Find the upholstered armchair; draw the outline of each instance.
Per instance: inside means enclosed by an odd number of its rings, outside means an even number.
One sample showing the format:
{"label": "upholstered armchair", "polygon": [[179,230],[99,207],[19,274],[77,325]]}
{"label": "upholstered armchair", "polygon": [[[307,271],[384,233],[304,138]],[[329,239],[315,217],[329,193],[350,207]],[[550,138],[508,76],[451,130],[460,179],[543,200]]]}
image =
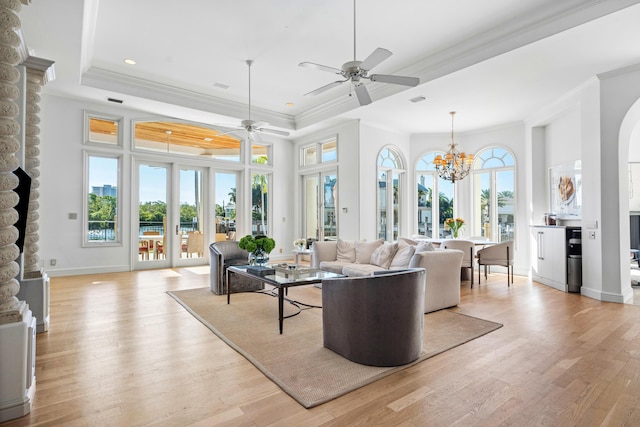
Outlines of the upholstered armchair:
{"label": "upholstered armchair", "polygon": [[440,248],[445,249],[454,249],[463,251],[464,255],[461,266],[461,268],[466,268],[470,269],[471,284],[471,288],[473,288],[474,282],[474,265],[475,249],[475,245],[472,241],[466,240],[457,240],[455,239],[449,240],[446,239],[442,241]]}
{"label": "upholstered armchair", "polygon": [[507,267],[507,282],[509,287],[513,280],[513,241],[500,242],[501,243],[486,247],[477,252],[479,284],[481,279],[480,274],[480,266],[484,266],[485,276],[485,281],[487,278],[487,266],[495,265]]}
{"label": "upholstered armchair", "polygon": [[426,274],[424,269],[412,269],[368,276],[322,280],[323,332],[324,346],[350,360],[362,364],[376,366],[396,366],[410,363],[418,358],[422,350],[424,326],[424,306],[425,278]]}
{"label": "upholstered armchair", "polygon": [[209,247],[210,253],[210,283],[211,291],[216,294],[222,295],[227,293],[226,284],[226,268],[231,265],[248,265],[248,252],[238,247],[238,241],[220,241],[212,243]]}

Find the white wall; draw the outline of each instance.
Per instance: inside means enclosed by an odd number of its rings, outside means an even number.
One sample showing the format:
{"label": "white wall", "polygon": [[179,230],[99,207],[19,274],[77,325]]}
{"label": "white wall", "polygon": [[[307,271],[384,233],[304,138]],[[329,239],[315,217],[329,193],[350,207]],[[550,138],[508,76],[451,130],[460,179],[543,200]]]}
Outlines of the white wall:
{"label": "white wall", "polygon": [[547,170],[552,167],[581,160],[582,145],[581,124],[581,113],[579,107],[575,105],[570,108],[562,112],[551,120],[545,127],[545,166]]}
{"label": "white wall", "polygon": [[[208,158],[196,158],[135,153],[131,152],[131,121],[138,119],[173,119],[154,116],[115,105],[91,104],[81,101],[44,94],[42,102],[40,188],[40,250],[41,264],[51,276],[130,270],[137,255],[137,239],[132,238],[131,221],[132,187],[132,157],[167,162],[175,161],[186,165],[203,167],[210,175],[220,170],[240,170],[240,181],[246,188],[250,183],[251,166],[248,160],[241,164],[231,165]],[[83,110],[123,117],[123,131],[124,141],[122,170],[123,184],[120,190],[123,209],[123,241],[121,246],[95,248],[82,246],[84,220],[82,215],[84,195],[84,179],[83,160],[84,150],[110,152],[115,150],[98,148],[83,144]],[[272,179],[273,196],[271,203],[270,235],[276,240],[277,245],[271,257],[290,257],[294,234],[290,227],[293,222],[293,207],[289,192],[280,190],[289,188],[293,179],[291,169],[293,148],[290,142],[268,136],[262,139],[273,142],[274,165]],[[68,219],[68,213],[77,213],[77,220]],[[56,266],[50,266],[50,259],[56,259]],[[237,234],[248,233],[248,230],[239,229]],[[214,198],[212,188],[208,200]],[[247,228],[248,220],[240,224]],[[208,257],[207,249],[204,257]]]}

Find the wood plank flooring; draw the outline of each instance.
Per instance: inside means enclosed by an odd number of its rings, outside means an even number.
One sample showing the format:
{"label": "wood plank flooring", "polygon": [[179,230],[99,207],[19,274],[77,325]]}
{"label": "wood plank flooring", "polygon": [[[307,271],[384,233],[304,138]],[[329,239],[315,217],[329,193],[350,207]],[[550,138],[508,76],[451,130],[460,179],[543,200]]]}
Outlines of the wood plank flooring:
{"label": "wood plank flooring", "polygon": [[[37,335],[37,386],[31,414],[3,424],[9,426],[147,426],[333,426],[356,425],[423,426],[597,426],[640,426],[640,307],[601,302],[574,294],[566,294],[517,276],[513,285],[507,288],[505,275],[491,274],[489,281],[471,289],[468,282],[462,283],[459,312],[503,323],[505,327],[311,410],[304,409],[167,295],[166,291],[209,286],[207,267],[199,267],[55,278],[51,282],[51,323],[49,332]],[[311,286],[304,292],[320,292]]]}

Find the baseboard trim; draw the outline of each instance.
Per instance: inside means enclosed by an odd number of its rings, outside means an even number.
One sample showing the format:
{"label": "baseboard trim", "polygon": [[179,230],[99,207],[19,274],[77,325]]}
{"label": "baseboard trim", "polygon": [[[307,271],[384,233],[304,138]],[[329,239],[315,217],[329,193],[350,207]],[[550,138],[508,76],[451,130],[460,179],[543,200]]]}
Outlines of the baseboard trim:
{"label": "baseboard trim", "polygon": [[625,295],[615,293],[605,292],[588,288],[583,285],[581,288],[581,294],[588,297],[605,302],[624,303],[628,297],[625,298]]}
{"label": "baseboard trim", "polygon": [[117,265],[119,266],[101,267],[93,267],[79,268],[61,269],[47,270],[47,274],[51,277],[69,276],[82,275],[104,273],[126,272],[131,271],[131,267],[128,265]]}

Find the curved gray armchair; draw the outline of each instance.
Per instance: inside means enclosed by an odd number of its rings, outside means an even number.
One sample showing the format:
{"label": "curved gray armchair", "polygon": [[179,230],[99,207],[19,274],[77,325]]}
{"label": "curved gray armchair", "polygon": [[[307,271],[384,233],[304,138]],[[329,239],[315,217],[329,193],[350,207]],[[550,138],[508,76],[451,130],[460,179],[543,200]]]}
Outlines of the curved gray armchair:
{"label": "curved gray armchair", "polygon": [[418,358],[422,350],[424,326],[424,299],[426,276],[425,270],[420,268],[362,277],[329,279],[322,280],[323,324],[323,338],[325,347],[357,363],[375,366],[396,366],[410,363]]}
{"label": "curved gray armchair", "polygon": [[219,241],[213,243],[209,246],[210,256],[210,286],[212,292],[219,295],[223,295],[227,293],[226,286],[226,267],[233,265],[248,265],[248,252],[238,247],[238,241]]}

